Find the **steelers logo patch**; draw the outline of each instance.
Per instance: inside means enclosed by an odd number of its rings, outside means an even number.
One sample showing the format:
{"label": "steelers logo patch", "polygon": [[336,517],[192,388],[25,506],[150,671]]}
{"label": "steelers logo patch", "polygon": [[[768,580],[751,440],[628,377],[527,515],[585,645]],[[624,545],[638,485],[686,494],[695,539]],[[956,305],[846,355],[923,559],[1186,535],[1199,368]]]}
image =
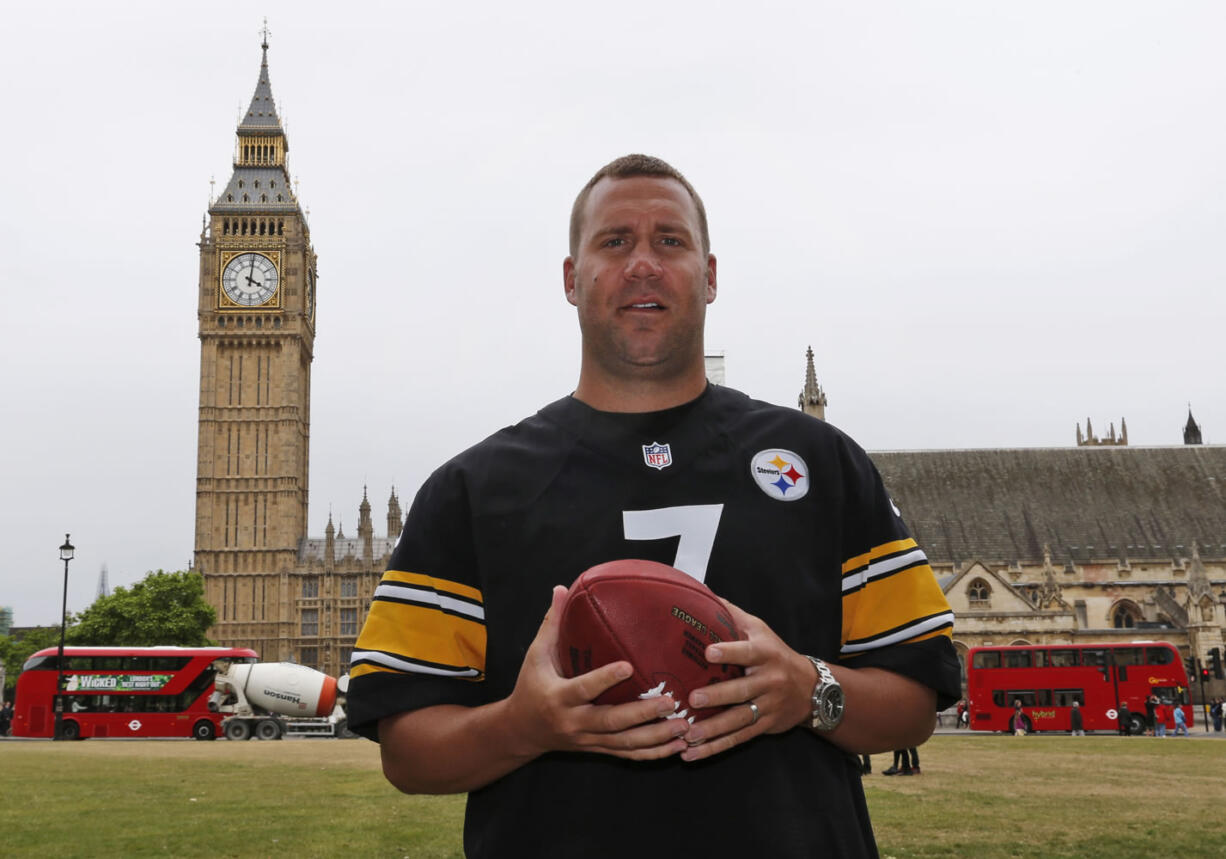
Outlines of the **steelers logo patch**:
{"label": "steelers logo patch", "polygon": [[803,498],[808,492],[810,480],[809,470],[803,459],[794,452],[782,449],[767,449],[757,453],[751,460],[751,471],[754,481],[763,492],[775,500],[794,501]]}

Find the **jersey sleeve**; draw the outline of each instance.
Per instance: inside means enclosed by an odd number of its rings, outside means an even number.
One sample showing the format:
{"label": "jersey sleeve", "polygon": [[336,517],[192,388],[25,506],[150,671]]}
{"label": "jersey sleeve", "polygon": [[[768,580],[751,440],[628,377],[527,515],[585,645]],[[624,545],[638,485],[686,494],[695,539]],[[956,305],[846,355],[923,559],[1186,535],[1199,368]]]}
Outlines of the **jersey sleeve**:
{"label": "jersey sleeve", "polygon": [[374,739],[380,717],[441,703],[475,705],[483,702],[486,643],[485,613],[472,543],[468,500],[463,475],[454,467],[444,466],[427,481],[415,498],[389,565],[376,590],[350,662],[349,720],[352,730]]}
{"label": "jersey sleeve", "polygon": [[951,705],[961,694],[960,671],[952,642],[954,616],[923,551],[912,538],[895,503],[890,498],[874,465],[864,452],[848,440],[844,458],[845,491],[844,554],[842,565],[842,622],[840,660],[850,667],[879,667],[908,676],[938,691],[938,710]]}

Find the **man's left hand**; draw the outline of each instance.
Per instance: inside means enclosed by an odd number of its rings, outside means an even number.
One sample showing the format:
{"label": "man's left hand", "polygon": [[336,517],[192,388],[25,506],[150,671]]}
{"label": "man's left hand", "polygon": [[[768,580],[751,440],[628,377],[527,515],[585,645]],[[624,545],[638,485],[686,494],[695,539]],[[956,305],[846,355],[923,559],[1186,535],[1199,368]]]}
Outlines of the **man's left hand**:
{"label": "man's left hand", "polygon": [[692,745],[680,756],[687,761],[696,761],[724,752],[759,735],[790,730],[809,718],[811,711],[811,696],[818,677],[812,663],[787,645],[760,619],[725,601],[745,639],[707,646],[705,657],[711,663],[733,664],[744,667],[745,676],[695,690],[688,696],[691,707],[728,707],[725,711],[691,726],[684,738]]}

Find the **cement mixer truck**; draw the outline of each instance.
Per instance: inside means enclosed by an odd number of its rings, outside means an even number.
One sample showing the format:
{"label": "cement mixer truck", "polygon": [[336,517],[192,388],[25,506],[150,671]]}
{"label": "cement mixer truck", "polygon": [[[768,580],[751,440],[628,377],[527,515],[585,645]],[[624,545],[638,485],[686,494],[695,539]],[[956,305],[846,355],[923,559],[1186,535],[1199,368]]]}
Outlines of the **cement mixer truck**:
{"label": "cement mixer truck", "polygon": [[347,676],[339,680],[303,665],[292,663],[232,663],[219,665],[208,705],[210,711],[227,715],[222,720],[222,732],[229,740],[246,740],[255,737],[262,740],[275,740],[287,735],[305,736],[350,737],[342,697],[347,688]]}

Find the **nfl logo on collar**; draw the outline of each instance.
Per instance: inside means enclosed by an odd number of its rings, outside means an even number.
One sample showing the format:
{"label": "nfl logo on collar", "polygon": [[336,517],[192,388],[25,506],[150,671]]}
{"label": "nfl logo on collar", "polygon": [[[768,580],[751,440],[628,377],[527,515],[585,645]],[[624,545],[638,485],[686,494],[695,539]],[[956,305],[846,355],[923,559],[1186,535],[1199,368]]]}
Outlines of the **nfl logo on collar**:
{"label": "nfl logo on collar", "polygon": [[644,461],[647,466],[654,468],[658,470],[662,470],[672,464],[671,450],[669,444],[661,444],[657,442],[653,442],[642,446]]}

